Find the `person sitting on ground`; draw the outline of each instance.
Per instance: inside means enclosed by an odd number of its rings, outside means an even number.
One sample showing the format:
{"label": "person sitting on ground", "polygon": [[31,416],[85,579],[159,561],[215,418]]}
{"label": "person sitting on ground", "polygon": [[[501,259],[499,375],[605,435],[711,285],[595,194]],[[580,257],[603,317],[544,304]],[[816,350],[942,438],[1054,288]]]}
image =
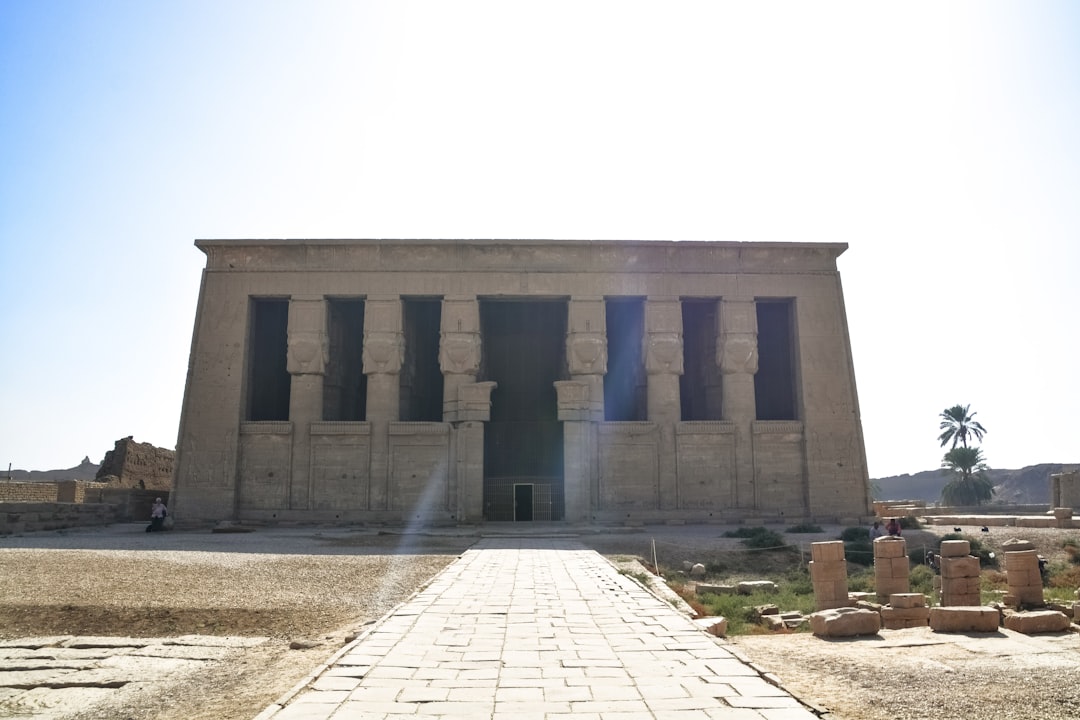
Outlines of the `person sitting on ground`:
{"label": "person sitting on ground", "polygon": [[886,526],[886,530],[889,536],[894,536],[898,537],[901,536],[901,526],[899,521],[896,517],[889,520]]}
{"label": "person sitting on ground", "polygon": [[167,509],[161,498],[157,497],[154,502],[151,509],[151,524],[146,528],[146,532],[160,531],[164,529],[164,521],[167,514]]}
{"label": "person sitting on ground", "polygon": [[869,537],[871,541],[883,536],[887,533],[886,532],[880,521],[875,520],[872,526],[869,531]]}

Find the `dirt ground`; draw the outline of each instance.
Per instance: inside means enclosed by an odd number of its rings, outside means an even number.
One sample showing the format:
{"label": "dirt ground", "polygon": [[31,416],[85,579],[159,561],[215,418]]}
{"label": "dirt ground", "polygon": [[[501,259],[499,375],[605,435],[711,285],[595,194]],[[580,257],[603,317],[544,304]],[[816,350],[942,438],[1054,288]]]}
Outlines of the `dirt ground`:
{"label": "dirt ground", "polygon": [[[140,526],[0,537],[0,640],[48,635],[101,635],[140,637],[183,635],[249,635],[269,639],[194,677],[178,676],[119,706],[96,706],[62,720],[123,717],[132,720],[217,720],[251,718],[311,672],[354,635],[408,597],[478,539],[475,533],[407,535],[343,529],[267,531],[235,536],[183,531],[145,535]],[[856,641],[826,641],[805,633],[734,638],[731,642],[761,669],[776,674],[788,690],[838,720],[902,720],[906,718],[1080,718],[1080,690],[1075,673],[1080,664],[1078,635],[1028,638],[1004,631],[991,637],[939,636],[922,629],[890,632]],[[649,565],[654,552],[662,564],[683,561],[718,562],[738,541],[722,538],[723,527],[655,528],[581,534],[578,539],[608,556],[637,556]],[[980,539],[992,546],[1011,537],[1030,539],[1048,556],[1061,557],[1060,539],[1080,532],[995,528]],[[837,537],[839,528],[827,528],[821,536],[788,536],[800,544]]]}

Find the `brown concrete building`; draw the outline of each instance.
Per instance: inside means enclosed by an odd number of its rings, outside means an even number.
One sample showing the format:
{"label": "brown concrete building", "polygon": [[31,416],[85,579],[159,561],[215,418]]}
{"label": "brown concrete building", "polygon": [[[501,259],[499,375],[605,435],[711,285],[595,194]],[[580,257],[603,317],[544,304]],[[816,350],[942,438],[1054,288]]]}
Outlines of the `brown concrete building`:
{"label": "brown concrete building", "polygon": [[865,517],[870,513],[867,470],[837,258],[847,245],[704,242],[448,240],[208,240],[195,242],[206,254],[180,430],[173,510],[179,522],[233,519],[313,522],[464,523],[503,521],[630,522],[769,520],[787,522]]}

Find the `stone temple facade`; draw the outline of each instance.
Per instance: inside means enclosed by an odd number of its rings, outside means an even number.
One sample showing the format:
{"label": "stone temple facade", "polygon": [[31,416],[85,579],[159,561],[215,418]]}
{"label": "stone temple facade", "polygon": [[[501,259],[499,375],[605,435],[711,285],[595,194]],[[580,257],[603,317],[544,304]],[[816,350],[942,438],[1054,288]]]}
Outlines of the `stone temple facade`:
{"label": "stone temple facade", "polygon": [[584,523],[857,521],[870,515],[867,469],[843,298],[836,262],[845,244],[622,241],[442,240],[208,240],[195,243],[206,254],[182,414],[172,510],[179,523],[224,520],[327,523],[450,524],[506,521]]}

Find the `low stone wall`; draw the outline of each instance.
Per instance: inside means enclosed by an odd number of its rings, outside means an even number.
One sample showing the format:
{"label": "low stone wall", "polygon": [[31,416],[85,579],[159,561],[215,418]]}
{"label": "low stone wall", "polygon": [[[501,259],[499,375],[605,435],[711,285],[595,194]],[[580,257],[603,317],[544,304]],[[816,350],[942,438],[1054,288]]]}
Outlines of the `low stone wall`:
{"label": "low stone wall", "polygon": [[109,524],[116,521],[117,507],[113,505],[100,503],[15,502],[6,502],[0,505],[0,535],[17,533]]}
{"label": "low stone wall", "polygon": [[58,487],[56,482],[23,482],[5,481],[0,483],[0,502],[5,503],[48,502],[56,502],[58,498]]}

